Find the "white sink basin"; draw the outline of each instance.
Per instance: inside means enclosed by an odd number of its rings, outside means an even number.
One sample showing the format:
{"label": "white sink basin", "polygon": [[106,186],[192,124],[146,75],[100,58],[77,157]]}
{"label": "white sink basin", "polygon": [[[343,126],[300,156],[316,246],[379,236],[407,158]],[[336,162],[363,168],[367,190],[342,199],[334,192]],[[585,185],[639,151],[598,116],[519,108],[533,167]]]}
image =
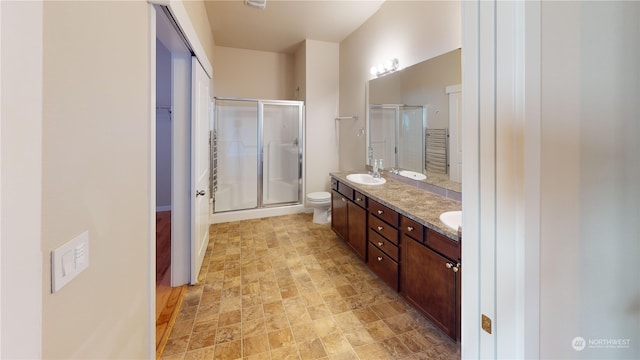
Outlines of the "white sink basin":
{"label": "white sink basin", "polygon": [[347,176],[347,180],[360,184],[365,185],[381,185],[387,182],[384,178],[375,178],[371,175],[367,174],[350,174],[348,175]]}
{"label": "white sink basin", "polygon": [[450,212],[445,212],[440,215],[439,218],[444,224],[455,231],[457,231],[459,226],[461,226],[462,222],[462,215],[461,211],[448,211]]}
{"label": "white sink basin", "polygon": [[426,175],[416,172],[408,170],[400,170],[398,173],[399,175],[416,180],[422,180],[426,179]]}

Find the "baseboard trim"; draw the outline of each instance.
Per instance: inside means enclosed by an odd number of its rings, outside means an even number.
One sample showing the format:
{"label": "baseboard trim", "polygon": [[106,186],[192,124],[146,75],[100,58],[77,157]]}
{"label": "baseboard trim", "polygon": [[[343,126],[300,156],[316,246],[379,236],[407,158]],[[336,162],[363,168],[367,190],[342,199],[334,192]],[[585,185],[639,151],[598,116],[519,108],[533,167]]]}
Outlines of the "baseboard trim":
{"label": "baseboard trim", "polygon": [[163,206],[156,206],[156,212],[170,211],[172,210],[172,206],[170,205],[165,205]]}

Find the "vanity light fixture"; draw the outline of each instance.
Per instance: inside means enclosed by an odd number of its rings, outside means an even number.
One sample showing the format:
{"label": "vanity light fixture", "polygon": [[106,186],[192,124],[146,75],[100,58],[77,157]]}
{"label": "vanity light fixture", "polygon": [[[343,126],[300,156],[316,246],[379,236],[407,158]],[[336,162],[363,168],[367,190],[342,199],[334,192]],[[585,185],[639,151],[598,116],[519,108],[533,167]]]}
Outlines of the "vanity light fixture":
{"label": "vanity light fixture", "polygon": [[266,7],[266,1],[268,0],[245,0],[245,3],[246,5],[262,9],[265,9]]}
{"label": "vanity light fixture", "polygon": [[384,62],[377,65],[371,67],[370,72],[372,75],[376,75],[378,77],[391,73],[398,70],[399,68],[399,62],[397,58],[392,59],[384,61]]}

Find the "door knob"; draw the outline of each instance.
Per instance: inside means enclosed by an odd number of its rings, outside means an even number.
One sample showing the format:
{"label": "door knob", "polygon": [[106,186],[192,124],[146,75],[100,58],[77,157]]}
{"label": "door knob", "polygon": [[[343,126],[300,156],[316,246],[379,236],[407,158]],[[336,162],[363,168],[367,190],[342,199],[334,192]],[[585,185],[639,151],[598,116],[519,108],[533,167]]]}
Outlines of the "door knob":
{"label": "door knob", "polygon": [[204,196],[206,194],[205,190],[198,190],[200,191],[196,191],[196,197],[200,196]]}

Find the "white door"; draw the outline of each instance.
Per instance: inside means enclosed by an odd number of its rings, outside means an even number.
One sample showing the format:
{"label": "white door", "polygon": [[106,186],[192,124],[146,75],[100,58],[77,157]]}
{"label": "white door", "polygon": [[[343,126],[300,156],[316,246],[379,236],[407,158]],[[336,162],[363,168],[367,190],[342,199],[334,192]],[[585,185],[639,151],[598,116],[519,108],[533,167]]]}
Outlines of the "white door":
{"label": "white door", "polygon": [[192,84],[191,157],[192,172],[191,183],[191,271],[190,282],[195,285],[198,281],[198,276],[208,244],[209,236],[209,165],[210,157],[209,146],[210,102],[209,89],[210,79],[196,57],[192,57]]}
{"label": "white door", "polygon": [[461,139],[462,103],[461,85],[456,85],[446,87],[446,92],[449,96],[449,138],[450,170],[450,180],[452,181],[461,182],[462,164],[462,143]]}

